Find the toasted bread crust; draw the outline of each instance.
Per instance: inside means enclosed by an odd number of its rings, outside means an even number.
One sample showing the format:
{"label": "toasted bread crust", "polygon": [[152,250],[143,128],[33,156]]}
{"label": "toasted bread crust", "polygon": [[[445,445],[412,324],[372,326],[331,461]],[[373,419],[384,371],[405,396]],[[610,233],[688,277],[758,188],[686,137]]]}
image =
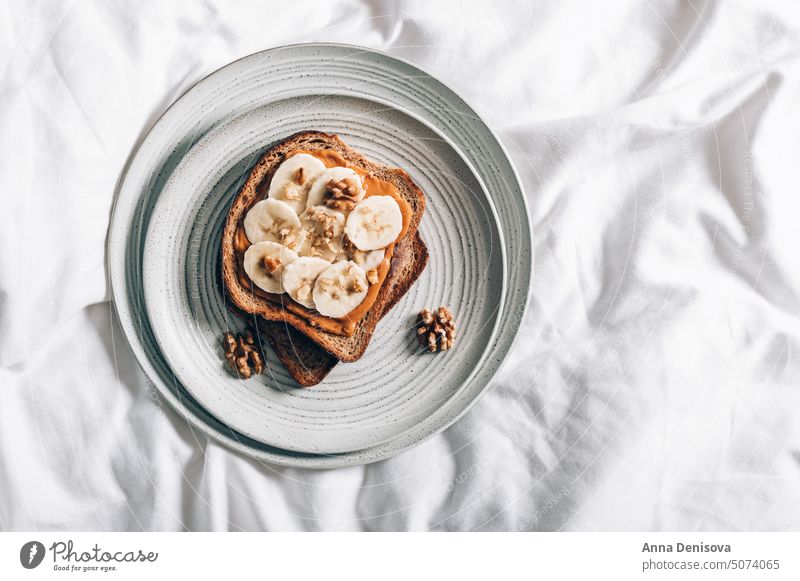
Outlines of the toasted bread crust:
{"label": "toasted bread crust", "polygon": [[[245,312],[262,316],[266,320],[287,323],[305,335],[320,347],[338,360],[349,362],[359,359],[366,349],[374,329],[392,298],[392,293],[386,291],[386,283],[382,287],[374,304],[357,326],[354,334],[350,336],[335,335],[315,327],[313,317],[309,320],[282,307],[260,296],[240,284],[237,274],[237,259],[234,249],[234,237],[239,223],[245,213],[257,199],[262,186],[288,153],[296,149],[314,150],[333,149],[349,162],[394,185],[412,209],[411,221],[404,238],[414,240],[425,206],[425,196],[403,169],[389,168],[369,160],[342,141],[338,136],[314,131],[306,131],[291,136],[268,149],[253,168],[247,180],[231,205],[222,235],[222,274],[224,287],[230,299],[235,306]],[[424,268],[424,262],[413,276],[414,280]]]}

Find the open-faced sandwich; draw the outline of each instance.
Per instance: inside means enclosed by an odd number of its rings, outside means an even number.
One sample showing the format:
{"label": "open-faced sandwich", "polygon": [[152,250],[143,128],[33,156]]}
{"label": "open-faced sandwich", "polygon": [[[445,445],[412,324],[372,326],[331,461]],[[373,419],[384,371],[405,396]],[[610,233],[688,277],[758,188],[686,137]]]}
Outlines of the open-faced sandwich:
{"label": "open-faced sandwich", "polygon": [[380,319],[396,304],[422,272],[427,262],[427,249],[417,231],[425,206],[425,196],[403,169],[386,167],[366,158],[335,135],[311,131],[293,135],[269,149],[257,163],[230,207],[222,238],[222,280],[232,308],[258,322],[258,329],[267,339],[293,377],[302,385],[316,385],[338,361],[351,362],[362,357]]}

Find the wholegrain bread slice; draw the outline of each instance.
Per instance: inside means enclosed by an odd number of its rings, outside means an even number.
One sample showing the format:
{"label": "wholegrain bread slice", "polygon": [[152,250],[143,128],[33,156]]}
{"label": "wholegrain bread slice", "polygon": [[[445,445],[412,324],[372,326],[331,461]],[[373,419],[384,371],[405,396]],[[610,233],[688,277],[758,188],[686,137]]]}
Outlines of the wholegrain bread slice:
{"label": "wholegrain bread slice", "polygon": [[[260,319],[258,325],[260,333],[265,336],[283,365],[300,385],[308,387],[320,383],[339,361],[309,338],[287,323]],[[388,297],[381,314],[382,319],[406,293],[417,279],[426,265],[428,257],[427,248],[418,232],[411,241],[407,237],[397,245],[392,261],[390,271],[384,284]]]}
{"label": "wholegrain bread slice", "polygon": [[[414,240],[425,206],[425,196],[404,170],[384,166],[368,159],[345,143],[338,136],[315,131],[308,131],[293,135],[273,146],[265,152],[252,170],[247,180],[231,205],[222,235],[222,276],[225,289],[232,303],[239,309],[247,313],[261,316],[266,320],[289,324],[335,358],[345,362],[355,361],[363,355],[376,326],[392,298],[392,293],[387,291],[385,281],[374,304],[356,326],[353,334],[348,336],[329,333],[317,327],[312,313],[308,318],[293,312],[245,287],[240,281],[242,271],[241,256],[235,251],[234,238],[244,216],[252,205],[265,197],[273,173],[291,151],[298,149],[310,151],[334,150],[348,162],[395,186],[399,194],[408,204],[411,210],[410,223],[403,238]],[[408,274],[415,279],[426,265],[415,261],[414,268],[419,270]]]}
{"label": "wholegrain bread slice", "polygon": [[340,361],[323,349],[306,336],[287,323],[261,319],[258,324],[259,333],[265,337],[283,365],[297,383],[304,387],[309,387],[319,384]]}

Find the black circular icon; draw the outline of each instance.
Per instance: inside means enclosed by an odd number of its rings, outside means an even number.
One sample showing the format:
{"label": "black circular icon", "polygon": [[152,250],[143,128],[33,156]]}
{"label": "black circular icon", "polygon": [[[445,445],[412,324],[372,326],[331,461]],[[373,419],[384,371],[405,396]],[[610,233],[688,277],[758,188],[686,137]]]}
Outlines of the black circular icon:
{"label": "black circular icon", "polygon": [[30,541],[23,545],[20,551],[20,561],[23,567],[27,569],[32,569],[37,567],[43,561],[46,552],[43,543],[36,541]]}

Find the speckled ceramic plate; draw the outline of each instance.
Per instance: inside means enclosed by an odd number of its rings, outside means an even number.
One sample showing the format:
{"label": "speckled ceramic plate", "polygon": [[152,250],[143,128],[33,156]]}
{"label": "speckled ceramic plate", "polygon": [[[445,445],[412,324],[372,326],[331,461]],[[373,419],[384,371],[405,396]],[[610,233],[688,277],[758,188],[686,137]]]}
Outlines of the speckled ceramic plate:
{"label": "speckled ceramic plate", "polygon": [[[497,215],[482,183],[451,142],[417,118],[386,103],[356,97],[327,94],[288,98],[265,105],[242,115],[206,134],[185,156],[168,181],[152,213],[145,244],[143,272],[146,307],[155,336],[174,374],[200,404],[232,429],[266,444],[291,451],[334,454],[362,450],[411,431],[434,412],[449,414],[451,396],[475,382],[488,382],[487,376],[477,376],[495,336],[505,294],[505,256]],[[219,337],[233,325],[219,284],[220,238],[228,209],[251,167],[270,144],[308,128],[336,134],[372,160],[406,170],[425,194],[427,206],[419,229],[429,249],[430,264],[408,294],[379,324],[364,356],[357,362],[337,365],[321,385],[308,389],[299,388],[282,366],[271,361],[266,373],[245,381],[232,377],[224,368]],[[419,347],[413,328],[416,315],[425,306],[447,305],[455,311],[459,337],[457,348],[434,356]]]}
{"label": "speckled ceramic plate", "polygon": [[453,395],[450,401],[456,402],[449,414],[435,413],[418,424],[419,429],[361,450],[339,454],[312,454],[289,451],[263,444],[231,429],[199,404],[176,378],[158,347],[145,311],[141,274],[144,238],[153,208],[169,178],[190,147],[209,130],[239,114],[282,99],[313,94],[338,93],[386,100],[419,116],[443,133],[461,150],[485,184],[496,207],[506,244],[507,300],[500,317],[500,331],[490,346],[490,355],[477,373],[488,378],[498,370],[516,337],[528,300],[532,261],[532,244],[524,192],[514,169],[498,139],[474,111],[448,87],[407,62],[369,49],[345,45],[311,44],[282,47],[251,55],[220,69],[187,91],[157,122],[130,159],[118,189],[108,240],[108,266],[115,307],[125,334],[138,361],[163,398],[194,427],[238,451],[266,462],[290,466],[320,468],[351,465],[378,461],[420,443],[457,419],[476,399],[478,383]]}

